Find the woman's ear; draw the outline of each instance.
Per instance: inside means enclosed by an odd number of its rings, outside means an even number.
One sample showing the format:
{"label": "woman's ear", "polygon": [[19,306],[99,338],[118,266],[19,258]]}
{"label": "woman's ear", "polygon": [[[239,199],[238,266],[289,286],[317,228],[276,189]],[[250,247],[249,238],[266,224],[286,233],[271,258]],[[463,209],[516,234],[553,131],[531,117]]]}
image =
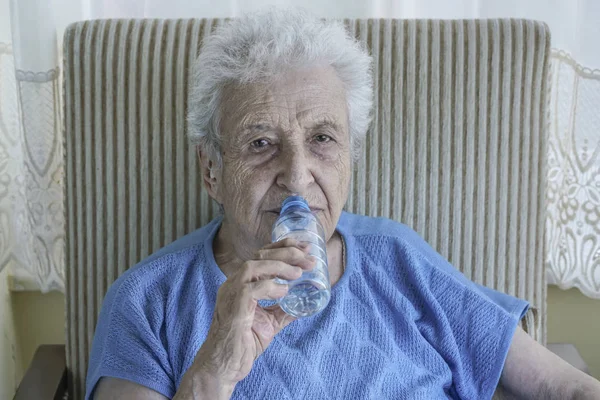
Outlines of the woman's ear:
{"label": "woman's ear", "polygon": [[210,158],[208,154],[201,146],[197,146],[197,152],[200,164],[201,173],[204,185],[210,197],[220,204],[222,204],[220,193],[220,168],[214,160]]}

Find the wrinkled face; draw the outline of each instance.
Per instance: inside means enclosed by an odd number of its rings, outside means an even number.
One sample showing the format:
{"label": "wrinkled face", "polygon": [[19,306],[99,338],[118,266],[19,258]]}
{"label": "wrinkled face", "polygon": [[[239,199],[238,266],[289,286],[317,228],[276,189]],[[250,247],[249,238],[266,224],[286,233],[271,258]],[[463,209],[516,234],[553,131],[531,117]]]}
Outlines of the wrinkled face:
{"label": "wrinkled face", "polygon": [[271,82],[227,87],[221,104],[222,168],[215,172],[208,191],[215,200],[223,205],[225,216],[223,224],[235,243],[241,243],[248,251],[258,249],[271,241],[271,231],[283,201],[288,196],[294,194],[303,196],[320,219],[328,239],[332,235],[348,195],[351,172],[351,154],[345,92],[341,82],[331,67],[319,67],[286,73]]}

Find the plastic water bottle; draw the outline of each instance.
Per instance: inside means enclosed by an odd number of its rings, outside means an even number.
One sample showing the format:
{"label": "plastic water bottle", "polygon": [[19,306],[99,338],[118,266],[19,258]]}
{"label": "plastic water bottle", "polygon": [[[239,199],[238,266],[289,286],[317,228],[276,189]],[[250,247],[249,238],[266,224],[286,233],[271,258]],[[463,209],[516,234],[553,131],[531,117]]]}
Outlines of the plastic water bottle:
{"label": "plastic water bottle", "polygon": [[272,233],[272,241],[276,242],[288,238],[292,238],[310,245],[309,253],[316,258],[316,264],[311,271],[304,271],[301,277],[292,281],[288,281],[277,278],[278,282],[288,284],[288,294],[278,300],[280,307],[288,314],[295,317],[306,317],[319,312],[325,308],[329,302],[331,295],[331,287],[329,277],[324,229],[303,198],[299,196],[290,196],[283,202],[280,215],[274,225]]}

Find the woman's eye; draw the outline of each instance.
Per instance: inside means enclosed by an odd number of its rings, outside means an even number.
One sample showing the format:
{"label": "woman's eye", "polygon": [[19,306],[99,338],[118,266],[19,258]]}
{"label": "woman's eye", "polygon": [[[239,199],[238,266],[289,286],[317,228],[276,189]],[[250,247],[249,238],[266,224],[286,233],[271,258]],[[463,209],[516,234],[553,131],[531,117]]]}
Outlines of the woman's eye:
{"label": "woman's eye", "polygon": [[269,145],[269,144],[268,140],[264,139],[258,139],[251,142],[251,147],[254,149],[261,149]]}
{"label": "woman's eye", "polygon": [[324,134],[319,134],[314,137],[314,140],[320,143],[327,143],[331,141],[333,139],[329,136]]}

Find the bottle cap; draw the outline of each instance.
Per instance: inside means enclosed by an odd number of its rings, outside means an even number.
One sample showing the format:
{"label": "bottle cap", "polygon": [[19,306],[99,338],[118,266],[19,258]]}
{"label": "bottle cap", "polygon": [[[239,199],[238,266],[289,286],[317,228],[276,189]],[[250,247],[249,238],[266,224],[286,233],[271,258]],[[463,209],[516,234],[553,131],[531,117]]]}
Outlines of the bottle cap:
{"label": "bottle cap", "polygon": [[299,207],[308,211],[310,211],[310,209],[306,201],[300,196],[288,196],[290,197],[286,198],[282,204],[281,212],[279,213],[283,213],[287,210],[292,207]]}

